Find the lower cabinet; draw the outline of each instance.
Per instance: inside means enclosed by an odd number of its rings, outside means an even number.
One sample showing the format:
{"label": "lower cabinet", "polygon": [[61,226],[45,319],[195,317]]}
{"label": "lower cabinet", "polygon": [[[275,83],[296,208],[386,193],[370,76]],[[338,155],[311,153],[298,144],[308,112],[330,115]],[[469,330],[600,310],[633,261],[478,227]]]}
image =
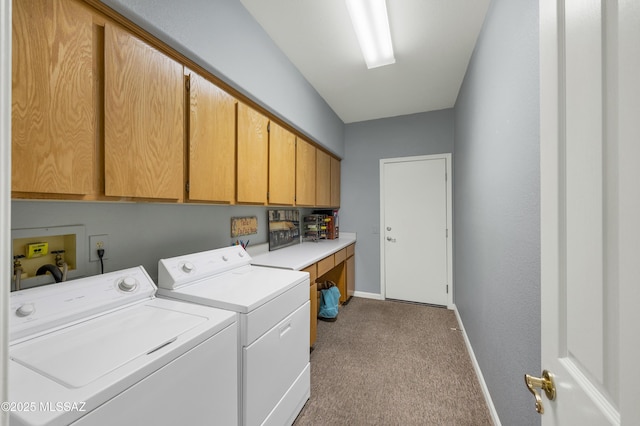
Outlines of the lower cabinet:
{"label": "lower cabinet", "polygon": [[346,248],[347,254],[347,258],[345,262],[346,276],[345,278],[346,282],[346,294],[347,300],[354,295],[355,291],[355,243]]}
{"label": "lower cabinet", "polygon": [[310,276],[310,347],[314,346],[317,336],[317,322],[318,320],[317,315],[319,307],[318,306],[318,294],[316,281],[317,275],[317,268],[315,263],[302,270],[304,272],[309,272]]}
{"label": "lower cabinet", "polygon": [[310,286],[310,347],[314,346],[317,336],[317,318],[318,308],[317,285],[314,281]]}
{"label": "lower cabinet", "polygon": [[340,303],[343,304],[349,300],[353,295],[355,290],[355,242],[347,247],[336,252],[303,269],[304,272],[309,272],[311,285],[310,290],[311,311],[310,338],[310,346],[313,346],[317,337],[317,316],[320,297],[316,282],[333,281],[340,291]]}

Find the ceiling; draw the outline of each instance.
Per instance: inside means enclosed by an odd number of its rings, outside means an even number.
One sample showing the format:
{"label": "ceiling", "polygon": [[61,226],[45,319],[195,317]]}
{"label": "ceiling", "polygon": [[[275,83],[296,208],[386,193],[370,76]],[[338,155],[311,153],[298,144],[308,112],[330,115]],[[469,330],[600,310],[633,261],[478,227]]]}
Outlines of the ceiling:
{"label": "ceiling", "polygon": [[450,108],[454,105],[489,4],[490,0],[386,0],[396,64],[367,70],[344,0],[239,0],[304,76],[342,120],[347,123]]}

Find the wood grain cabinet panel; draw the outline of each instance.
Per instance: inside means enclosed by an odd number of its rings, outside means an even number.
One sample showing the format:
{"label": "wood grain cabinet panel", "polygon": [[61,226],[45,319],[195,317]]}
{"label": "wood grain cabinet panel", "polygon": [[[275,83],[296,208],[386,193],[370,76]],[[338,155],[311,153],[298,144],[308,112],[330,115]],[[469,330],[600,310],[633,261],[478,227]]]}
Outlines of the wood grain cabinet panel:
{"label": "wood grain cabinet panel", "polygon": [[315,263],[301,270],[304,272],[308,272],[310,275],[310,282],[312,283],[316,282],[317,276],[317,267],[316,263]]}
{"label": "wood grain cabinet panel", "polygon": [[293,205],[295,201],[295,175],[296,153],[296,136],[281,126],[272,121],[270,122],[269,139],[269,195],[268,200],[269,204],[286,205]]}
{"label": "wood grain cabinet panel", "polygon": [[336,208],[340,207],[340,197],[341,161],[335,157],[331,157],[330,162],[330,206]]}
{"label": "wood grain cabinet panel", "polygon": [[189,94],[190,106],[189,113],[188,178],[189,186],[188,199],[194,201],[222,202],[232,204],[235,200],[235,187],[236,171],[235,166],[236,144],[236,99],[231,96],[208,80],[194,72],[189,72]]}
{"label": "wood grain cabinet panel", "polygon": [[326,257],[317,262],[317,273],[318,277],[320,277],[325,274],[333,268],[334,268],[335,264],[335,258],[333,254],[331,255]]}
{"label": "wood grain cabinet panel", "polygon": [[313,346],[317,338],[317,316],[318,308],[317,285],[314,281],[310,286],[310,347]]}
{"label": "wood grain cabinet panel", "polygon": [[316,340],[317,336],[317,323],[318,319],[317,316],[319,307],[318,304],[319,303],[318,296],[317,286],[316,282],[317,274],[316,264],[315,263],[301,270],[304,272],[309,272],[310,276],[310,346],[313,346]]}
{"label": "wood grain cabinet panel", "polygon": [[183,66],[115,25],[107,23],[105,27],[105,195],[111,196],[182,200],[183,193],[184,111]]}
{"label": "wood grain cabinet panel", "polygon": [[268,132],[267,127],[269,122],[268,118],[240,101],[238,105],[237,128],[237,203],[267,204],[268,163]]}
{"label": "wood grain cabinet panel", "polygon": [[316,157],[316,206],[321,207],[329,207],[331,202],[331,185],[330,181],[331,173],[330,164],[331,166],[330,155],[320,150],[317,150]]}
{"label": "wood grain cabinet panel", "polygon": [[346,266],[346,298],[348,299],[354,295],[355,291],[355,256],[350,256],[352,257],[347,258],[345,262]]}
{"label": "wood grain cabinet panel", "polygon": [[312,145],[301,138],[297,138],[296,149],[296,204],[300,206],[315,206],[316,197],[316,153],[317,149]]}
{"label": "wood grain cabinet panel", "polygon": [[92,14],[84,5],[72,0],[13,0],[12,79],[12,191],[84,195],[94,192],[95,166],[95,109],[93,65],[93,37]]}

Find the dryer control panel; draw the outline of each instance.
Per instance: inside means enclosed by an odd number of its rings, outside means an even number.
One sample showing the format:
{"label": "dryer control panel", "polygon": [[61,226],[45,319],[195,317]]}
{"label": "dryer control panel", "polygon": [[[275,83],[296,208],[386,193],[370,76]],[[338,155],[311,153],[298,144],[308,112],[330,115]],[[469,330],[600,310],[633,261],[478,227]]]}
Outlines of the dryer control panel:
{"label": "dryer control panel", "polygon": [[201,279],[211,277],[239,267],[250,265],[251,261],[251,256],[239,245],[238,245],[170,258],[159,260],[159,267],[158,286],[167,289],[174,289]]}

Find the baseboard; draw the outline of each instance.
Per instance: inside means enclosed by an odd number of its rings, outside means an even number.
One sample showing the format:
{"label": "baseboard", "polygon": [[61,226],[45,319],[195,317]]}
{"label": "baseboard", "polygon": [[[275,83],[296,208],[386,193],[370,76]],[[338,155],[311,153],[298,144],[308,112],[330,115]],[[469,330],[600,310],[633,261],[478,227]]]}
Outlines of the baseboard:
{"label": "baseboard", "polygon": [[358,291],[355,291],[353,295],[354,297],[358,297],[371,299],[380,300],[384,300],[384,298],[381,294]]}
{"label": "baseboard", "polygon": [[474,353],[473,349],[466,333],[466,329],[463,324],[456,305],[453,304],[452,308],[461,327],[464,340],[477,376],[488,407],[490,412],[491,417],[495,426],[501,426],[501,423],[489,392],[481,370]]}

